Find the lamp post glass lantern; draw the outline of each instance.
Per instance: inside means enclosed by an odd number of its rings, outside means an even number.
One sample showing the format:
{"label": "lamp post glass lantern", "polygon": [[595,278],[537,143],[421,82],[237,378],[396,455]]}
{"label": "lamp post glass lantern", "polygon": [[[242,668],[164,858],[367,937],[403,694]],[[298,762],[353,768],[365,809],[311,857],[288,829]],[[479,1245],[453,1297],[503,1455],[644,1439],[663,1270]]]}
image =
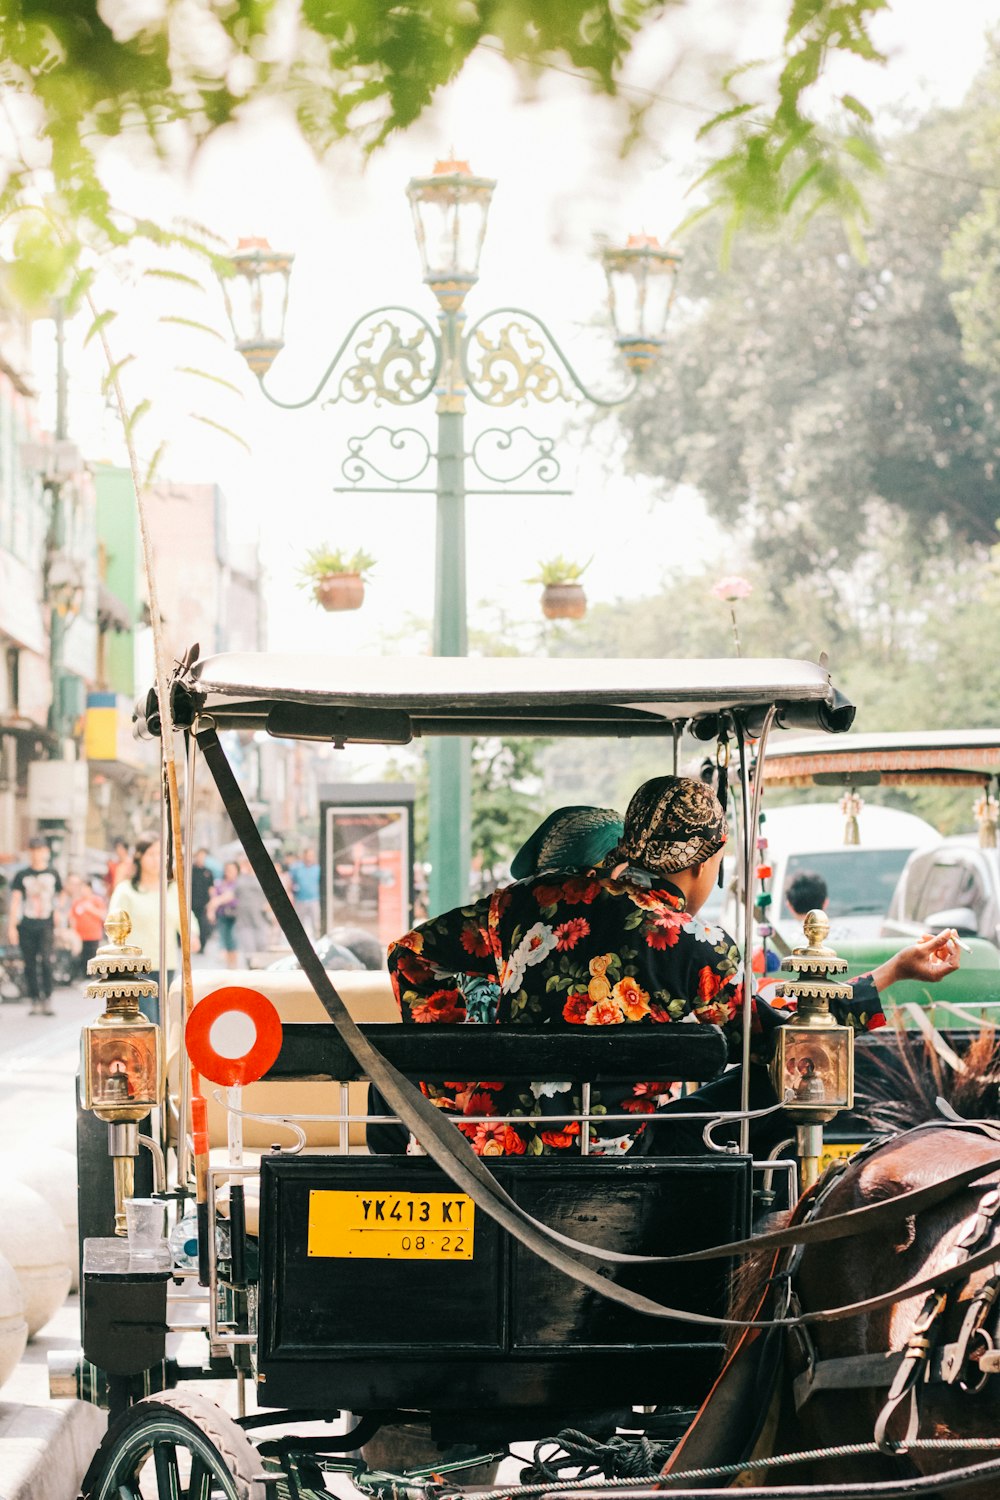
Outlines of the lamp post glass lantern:
{"label": "lamp post glass lantern", "polygon": [[244,357],[252,372],[259,378],[266,374],[277,355],[283,349],[291,268],[295,259],[292,255],[272,250],[267,240],[262,238],[244,238],[230,257],[234,267],[233,274],[223,282],[226,306],[237,349]]}
{"label": "lamp post glass lantern", "polygon": [[424,272],[424,280],[447,311],[458,311],[467,292],[477,281],[490,204],[496,184],[494,180],[474,176],[467,162],[451,159],[438,162],[429,177],[411,179],[407,189],[413,214],[415,232]]}
{"label": "lamp post glass lantern", "polygon": [[610,312],[616,332],[616,341],[630,368],[639,375],[655,364],[664,343],[666,323],[673,303],[681,260],[680,252],[661,246],[657,238],[643,234],[630,236],[625,246],[605,248],[601,256],[608,283]]}
{"label": "lamp post glass lantern", "polygon": [[[468,162],[453,158],[438,162],[429,176],[411,179],[407,188],[425,282],[439,303],[436,326],[418,310],[392,303],[361,314],[350,326],[311,393],[297,401],[279,399],[264,380],[282,346],[292,257],[272,251],[266,240],[241,240],[224,291],[236,343],[269,401],[283,410],[302,409],[322,397],[324,406],[373,400],[402,408],[433,398],[436,412],[436,444],[419,428],[380,425],[350,439],[336,492],[354,494],[431,493],[436,501],[433,654],[462,657],[467,651],[465,496],[572,495],[553,486],[561,471],[552,440],[521,425],[483,428],[469,445],[465,430],[467,397],[492,408],[581,399],[607,409],[627,401],[660,353],[680,257],[645,235],[603,255],[617,345],[632,376],[626,388],[605,397],[586,386],[547,324],[532,311],[504,305],[480,315],[466,328],[465,297],[476,284],[495,181],[474,175]],[[440,735],[430,741],[430,913],[465,904],[469,891],[471,746],[468,740]],[[430,470],[433,486],[421,478]]]}

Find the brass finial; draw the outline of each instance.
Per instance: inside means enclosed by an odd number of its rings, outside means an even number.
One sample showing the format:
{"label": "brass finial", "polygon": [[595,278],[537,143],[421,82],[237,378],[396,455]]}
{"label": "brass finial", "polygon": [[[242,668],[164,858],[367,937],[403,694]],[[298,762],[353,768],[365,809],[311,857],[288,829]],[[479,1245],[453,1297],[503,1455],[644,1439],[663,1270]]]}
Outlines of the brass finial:
{"label": "brass finial", "polygon": [[[141,976],[151,973],[152,963],[140,947],[127,942],[132,930],[131,918],[125,910],[115,910],[106,916],[104,926],[108,939],[87,962],[87,974],[97,981],[87,987],[87,997],[107,1002],[111,996],[156,994],[159,986]],[[138,991],[133,988],[134,984],[140,985]]]}
{"label": "brass finial", "polygon": [[112,944],[118,947],[124,947],[132,928],[131,919],[126,911],[118,910],[108,914],[103,924],[106,933]]}
{"label": "brass finial", "polygon": [[812,909],[806,915],[803,922],[803,930],[808,944],[807,953],[811,956],[832,954],[830,950],[825,947],[825,941],[830,931],[830,922],[826,913],[821,909]]}

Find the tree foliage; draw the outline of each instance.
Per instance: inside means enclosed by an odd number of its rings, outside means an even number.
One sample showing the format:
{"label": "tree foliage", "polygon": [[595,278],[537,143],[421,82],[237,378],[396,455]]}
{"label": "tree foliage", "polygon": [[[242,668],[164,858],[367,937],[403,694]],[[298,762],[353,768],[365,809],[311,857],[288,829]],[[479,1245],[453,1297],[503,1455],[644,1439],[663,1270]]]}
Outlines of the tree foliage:
{"label": "tree foliage", "polygon": [[[385,0],[32,0],[0,0],[0,87],[17,108],[7,112],[25,144],[1,167],[0,213],[17,212],[49,192],[51,210],[69,229],[57,238],[37,226],[20,248],[32,294],[52,296],[80,258],[80,239],[97,253],[163,230],[117,212],[100,178],[101,142],[125,135],[173,158],[181,141],[193,148],[265,98],[279,99],[293,113],[305,139],[320,153],[347,136],[371,150],[423,115],[441,87],[456,78],[477,48],[491,48],[528,76],[550,67],[579,74],[585,86],[608,95],[618,94],[629,55],[649,28],[669,26],[678,8],[695,0]],[[705,129],[718,158],[705,180],[711,207],[726,209],[729,229],[833,204],[854,222],[860,211],[856,177],[875,164],[862,104],[843,99],[845,128],[822,128],[808,110],[812,87],[838,52],[880,61],[869,35],[870,19],[888,0],[791,0],[777,84],[745,98],[746,71],[725,80],[726,105]],[[629,111],[622,135],[641,133],[650,99]]]}
{"label": "tree foliage", "polygon": [[874,191],[863,262],[846,253],[835,224],[817,219],[801,239],[741,239],[728,269],[719,266],[718,231],[708,227],[695,234],[683,273],[683,295],[656,385],[625,413],[633,468],[660,478],[667,489],[684,482],[701,491],[713,516],[725,526],[747,528],[778,580],[804,573],[821,577],[851,567],[887,514],[893,527],[902,527],[912,556],[921,557],[947,537],[982,544],[995,538],[994,523],[1000,511],[998,371],[969,364],[940,262],[949,237],[976,197],[967,170],[970,118],[961,114],[930,119],[894,146],[894,158],[933,167],[931,171],[895,165]]}
{"label": "tree foliage", "polygon": [[953,287],[952,302],[961,330],[965,355],[972,365],[995,376],[1000,374],[1000,183],[997,179],[996,165],[1000,143],[1000,39],[994,38],[991,45],[991,60],[972,92],[973,108],[969,164],[984,182],[951,238],[944,256],[944,272]]}
{"label": "tree foliage", "polygon": [[[750,598],[736,604],[744,653],[752,657],[790,657],[816,661],[827,652],[833,681],[857,706],[857,728],[862,731],[995,727],[1000,687],[1000,657],[991,649],[1000,607],[1000,545],[985,556],[949,556],[925,559],[909,577],[898,566],[901,540],[891,530],[878,540],[866,569],[854,576],[852,590],[838,601],[818,593],[812,581],[803,578],[774,591],[770,565],[750,564],[744,569],[754,586]],[[731,657],[734,650],[728,606],[711,595],[718,569],[667,578],[659,595],[593,606],[585,620],[555,643],[556,654],[590,657]],[[577,801],[624,807],[632,790],[648,777],[672,770],[670,741],[627,739],[615,741],[562,741],[543,756],[546,805]],[[954,792],[871,792],[871,798],[915,809],[946,832],[972,830],[972,796],[967,788]],[[681,765],[705,753],[706,747],[692,742],[681,749]]]}

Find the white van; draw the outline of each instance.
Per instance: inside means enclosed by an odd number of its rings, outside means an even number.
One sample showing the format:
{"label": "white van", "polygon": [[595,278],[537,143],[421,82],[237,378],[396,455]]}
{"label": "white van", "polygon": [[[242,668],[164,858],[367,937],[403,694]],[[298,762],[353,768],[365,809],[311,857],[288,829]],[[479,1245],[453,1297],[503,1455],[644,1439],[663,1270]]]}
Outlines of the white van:
{"label": "white van", "polygon": [[[859,816],[860,845],[844,844],[845,818],[838,803],[812,803],[765,809],[764,833],[768,840],[767,860],[773,870],[771,919],[781,938],[792,947],[802,941],[801,924],[791,917],[784,899],[790,880],[804,871],[816,872],[825,879],[829,895],[827,911],[831,921],[831,942],[878,939],[902,870],[912,851],[936,844],[941,838],[933,826],[913,814],[866,803]],[[727,889],[721,919],[728,931],[741,930],[737,896]]]}

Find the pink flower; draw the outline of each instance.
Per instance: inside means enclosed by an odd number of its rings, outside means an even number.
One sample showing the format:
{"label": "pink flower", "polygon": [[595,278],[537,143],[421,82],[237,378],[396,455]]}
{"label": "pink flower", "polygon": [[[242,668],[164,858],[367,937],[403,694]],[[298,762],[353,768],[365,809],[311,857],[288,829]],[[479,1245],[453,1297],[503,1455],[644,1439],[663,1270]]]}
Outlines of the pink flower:
{"label": "pink flower", "polygon": [[730,575],[719,580],[711,589],[712,595],[721,600],[731,602],[749,597],[752,592],[752,584],[740,575]]}

